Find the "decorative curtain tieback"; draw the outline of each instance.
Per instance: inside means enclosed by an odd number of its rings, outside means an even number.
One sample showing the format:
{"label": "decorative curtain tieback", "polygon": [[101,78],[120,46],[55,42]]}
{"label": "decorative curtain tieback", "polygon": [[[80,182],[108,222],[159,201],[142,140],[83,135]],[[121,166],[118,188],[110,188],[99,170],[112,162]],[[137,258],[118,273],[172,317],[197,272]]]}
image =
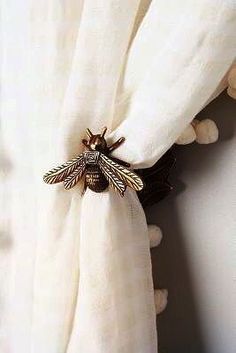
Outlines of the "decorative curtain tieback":
{"label": "decorative curtain tieback", "polygon": [[128,168],[130,165],[122,160],[112,157],[107,157],[110,153],[121,145],[125,140],[124,136],[120,138],[109,147],[104,136],[107,130],[105,126],[100,134],[93,135],[89,129],[86,130],[89,140],[83,139],[82,141],[84,145],[88,150],[58,167],[55,168],[46,173],[43,178],[45,182],[51,184],[63,182],[65,189],[70,189],[76,185],[85,173],[84,192],[88,186],[88,188],[95,192],[102,192],[111,184],[113,188],[119,192],[123,198],[127,186],[128,186],[137,191],[142,190],[144,185],[140,177]]}

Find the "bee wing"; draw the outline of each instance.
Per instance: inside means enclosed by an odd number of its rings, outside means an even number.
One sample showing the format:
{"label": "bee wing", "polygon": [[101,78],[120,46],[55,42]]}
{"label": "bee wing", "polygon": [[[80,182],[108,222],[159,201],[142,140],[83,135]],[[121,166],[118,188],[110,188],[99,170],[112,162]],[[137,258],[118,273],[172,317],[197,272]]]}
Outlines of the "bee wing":
{"label": "bee wing", "polygon": [[78,182],[82,177],[85,171],[86,165],[85,160],[83,159],[74,171],[69,176],[65,178],[63,183],[66,190],[73,188]]}
{"label": "bee wing", "polygon": [[74,172],[77,167],[82,163],[84,162],[84,158],[82,153],[78,157],[74,158],[63,164],[62,165],[55,168],[46,173],[43,177],[44,182],[49,183],[47,184],[52,184],[61,182],[67,178],[70,174]]}
{"label": "bee wing", "polygon": [[135,190],[138,191],[142,190],[142,189],[144,185],[141,179],[137,174],[130,170],[120,165],[109,158],[103,154],[101,154],[100,157],[99,161],[99,165],[103,165],[105,164],[110,171],[118,177],[120,181],[122,181],[125,185],[130,187]]}
{"label": "bee wing", "polygon": [[119,192],[121,196],[123,196],[126,189],[126,185],[125,184],[110,168],[105,161],[101,159],[101,155],[98,162],[100,168],[103,173],[105,177],[108,181],[113,187],[113,188]]}

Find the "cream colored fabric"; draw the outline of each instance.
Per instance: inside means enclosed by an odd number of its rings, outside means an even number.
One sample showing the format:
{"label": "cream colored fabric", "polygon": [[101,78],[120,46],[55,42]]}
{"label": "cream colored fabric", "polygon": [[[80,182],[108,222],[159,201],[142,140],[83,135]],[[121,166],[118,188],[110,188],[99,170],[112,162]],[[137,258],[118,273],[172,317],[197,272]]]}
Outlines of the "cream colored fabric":
{"label": "cream colored fabric", "polygon": [[125,136],[127,142],[114,154],[132,163],[134,167],[151,165],[166,151],[193,117],[211,97],[235,57],[235,2],[227,0],[209,1],[154,1],[150,2],[137,0],[35,1],[27,0],[23,2],[2,0],[1,139],[1,199],[3,203],[1,217],[0,262],[1,290],[0,299],[0,352],[8,353],[157,353],[154,300],[147,228],[144,214],[135,194],[130,189],[122,200],[112,189],[97,195],[88,190],[82,200],[79,186],[68,192],[60,186],[51,187],[42,183],[42,175],[46,170],[81,152],[81,142],[86,126],[96,133],[106,124],[112,133],[110,139]]}

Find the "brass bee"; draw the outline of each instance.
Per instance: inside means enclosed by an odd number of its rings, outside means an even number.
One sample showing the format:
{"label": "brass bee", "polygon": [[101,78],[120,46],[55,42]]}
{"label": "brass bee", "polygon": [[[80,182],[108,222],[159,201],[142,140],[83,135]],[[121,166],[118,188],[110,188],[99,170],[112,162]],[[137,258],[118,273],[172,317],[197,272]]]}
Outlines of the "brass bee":
{"label": "brass bee", "polygon": [[64,164],[51,170],[44,175],[43,179],[46,183],[51,184],[63,182],[65,189],[70,189],[76,185],[79,181],[85,175],[84,191],[87,187],[93,191],[99,193],[103,191],[111,184],[113,188],[119,192],[121,196],[123,196],[127,186],[128,186],[137,191],[143,190],[143,182],[139,176],[127,168],[131,165],[123,161],[112,157],[108,157],[109,154],[117,148],[125,141],[124,137],[118,139],[115,143],[110,146],[108,146],[104,137],[107,130],[105,126],[100,134],[95,135],[88,129],[86,130],[89,140],[83,139],[82,142],[88,150],[83,152],[78,156],[70,160]]}

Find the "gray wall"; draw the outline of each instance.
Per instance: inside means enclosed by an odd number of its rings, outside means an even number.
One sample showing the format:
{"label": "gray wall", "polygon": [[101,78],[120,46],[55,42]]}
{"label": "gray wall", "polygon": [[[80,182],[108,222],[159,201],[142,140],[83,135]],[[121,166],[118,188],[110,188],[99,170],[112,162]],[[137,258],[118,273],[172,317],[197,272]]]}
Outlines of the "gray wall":
{"label": "gray wall", "polygon": [[157,322],[159,334],[160,353],[236,353],[236,347],[236,177],[236,101],[223,94],[198,115],[203,118],[211,118],[215,120],[220,130],[220,141],[211,145],[200,145],[196,144],[178,147],[176,152],[177,162],[171,178],[175,188],[171,195],[157,205],[147,210],[147,216],[149,223],[155,223],[162,228],[164,236],[161,245],[152,251],[154,283],[156,287],[168,288],[169,294],[168,307],[158,318]]}

